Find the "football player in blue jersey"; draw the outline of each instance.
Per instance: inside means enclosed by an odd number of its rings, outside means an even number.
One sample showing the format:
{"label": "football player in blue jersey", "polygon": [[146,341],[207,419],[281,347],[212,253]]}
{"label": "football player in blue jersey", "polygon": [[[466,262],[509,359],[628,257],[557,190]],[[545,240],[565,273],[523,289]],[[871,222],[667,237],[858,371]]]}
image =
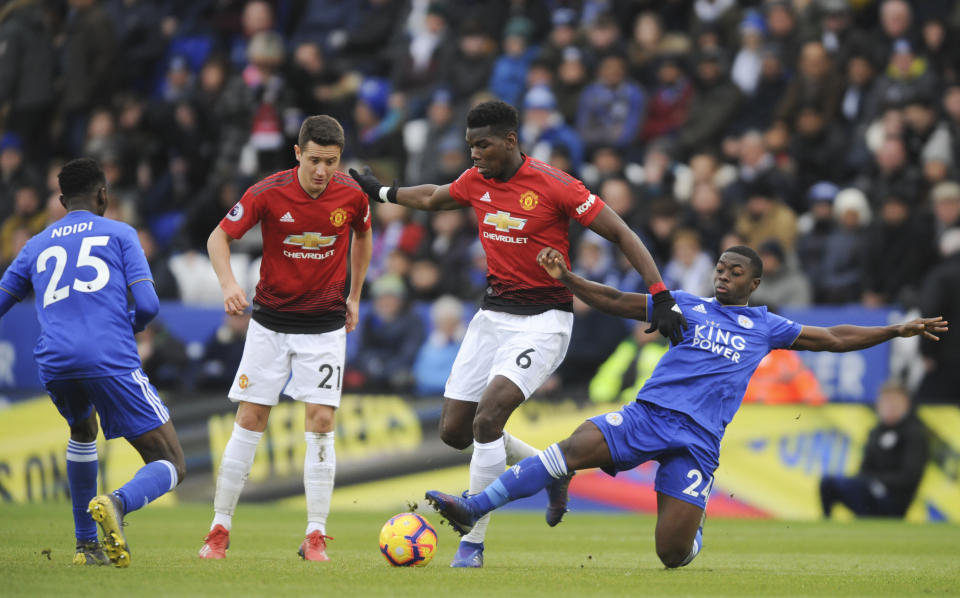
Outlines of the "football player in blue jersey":
{"label": "football player in blue jersey", "polygon": [[[768,352],[779,348],[839,352],[863,349],[894,338],[921,335],[935,342],[948,328],[942,317],[918,319],[899,325],[868,327],[841,325],[829,327],[804,326],[767,311],[767,307],[747,307],[749,297],[762,281],[762,263],[754,249],[737,245],[726,250],[718,260],[713,278],[715,297],[703,298],[680,291],[671,292],[694,332],[667,351],[634,401],[617,411],[587,419],[571,436],[516,464],[478,495],[462,498],[431,490],[425,496],[458,533],[466,533],[478,518],[508,502],[534,494],[554,480],[583,468],[599,468],[612,475],[653,459],[659,462],[655,483],[658,507],[655,541],[657,555],[667,568],[688,565],[701,550],[704,512],[718,464],[720,440],[729,421],[737,411],[753,371]],[[571,274],[561,253],[546,247],[537,256],[538,264],[592,307],[617,316],[645,320],[652,311],[649,295],[624,292]]]}
{"label": "football player in blue jersey", "polygon": [[[167,409],[143,371],[134,336],[158,313],[159,303],[149,268],[135,230],[129,225],[102,217],[108,202],[105,176],[97,162],[86,157],[68,162],[58,175],[65,216],[28,241],[0,280],[0,316],[33,291],[41,331],[34,353],[41,381],[70,429],[66,467],[72,502],[77,543],[73,564],[106,564],[107,559],[119,568],[130,564],[130,552],[123,530],[123,517],[175,488],[185,476],[184,456]],[[125,484],[108,495],[97,495],[98,458],[97,453],[98,416],[106,439],[124,437],[140,454],[146,464]],[[97,522],[103,527],[103,547],[97,539]],[[128,289],[134,300],[134,309],[128,312]]]}

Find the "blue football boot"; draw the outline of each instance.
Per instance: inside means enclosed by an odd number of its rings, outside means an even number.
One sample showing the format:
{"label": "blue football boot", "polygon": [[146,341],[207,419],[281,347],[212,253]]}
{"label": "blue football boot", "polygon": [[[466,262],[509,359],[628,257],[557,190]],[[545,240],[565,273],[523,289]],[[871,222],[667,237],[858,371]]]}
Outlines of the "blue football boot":
{"label": "blue football boot", "polygon": [[[432,490],[425,493],[425,498],[441,516],[461,537],[470,531],[482,515],[475,513],[468,504],[465,498],[458,497],[437,491]],[[481,546],[481,562],[482,560],[482,544]]]}
{"label": "blue football boot", "polygon": [[484,543],[476,543],[465,541],[461,541],[454,557],[451,562],[450,567],[455,568],[483,568],[483,559]]}

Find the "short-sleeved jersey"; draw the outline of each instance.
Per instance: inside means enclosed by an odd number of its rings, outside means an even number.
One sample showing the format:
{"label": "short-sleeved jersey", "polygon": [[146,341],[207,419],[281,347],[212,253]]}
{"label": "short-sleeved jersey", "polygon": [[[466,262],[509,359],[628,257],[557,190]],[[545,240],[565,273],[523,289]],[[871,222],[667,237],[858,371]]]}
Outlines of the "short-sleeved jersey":
{"label": "short-sleeved jersey", "polygon": [[370,229],[370,211],[366,195],[352,178],[337,171],[320,195],[313,199],[300,184],[296,167],[270,176],[251,187],[221,221],[220,226],[231,238],[240,238],[259,221],[263,240],[263,255],[260,270],[260,279],[255,292],[253,318],[268,329],[289,333],[322,333],[342,327],[345,321],[345,287],[351,228],[362,232]]}
{"label": "short-sleeved jersey", "polygon": [[124,375],[141,367],[128,308],[128,286],[139,283],[152,284],[152,276],[135,230],[127,224],[98,216],[88,211],[73,211],[28,241],[0,280],[0,289],[19,299],[25,298],[32,288],[36,295],[35,303],[41,330],[34,353],[40,376],[44,383],[54,379],[86,378]]}
{"label": "short-sleeved jersey", "polygon": [[488,285],[482,308],[517,314],[536,314],[551,309],[572,310],[572,294],[567,288],[547,274],[536,262],[536,257],[542,248],[549,246],[561,251],[569,267],[569,224],[571,217],[587,227],[606,205],[599,197],[589,192],[580,180],[539,160],[524,156],[524,163],[508,181],[484,178],[475,167],[464,172],[449,188],[451,196],[461,204],[471,206],[476,211],[480,239],[486,254],[488,269]]}
{"label": "short-sleeved jersey", "polygon": [[[719,439],[739,407],[750,379],[763,357],[773,349],[789,348],[799,336],[802,326],[781,316],[768,312],[767,307],[730,306],[722,305],[713,298],[703,298],[681,291],[670,292],[688,321],[689,327],[685,332],[683,341],[666,352],[638,394],[638,399],[660,405],[686,414]],[[647,311],[653,313],[652,297],[648,297]]]}

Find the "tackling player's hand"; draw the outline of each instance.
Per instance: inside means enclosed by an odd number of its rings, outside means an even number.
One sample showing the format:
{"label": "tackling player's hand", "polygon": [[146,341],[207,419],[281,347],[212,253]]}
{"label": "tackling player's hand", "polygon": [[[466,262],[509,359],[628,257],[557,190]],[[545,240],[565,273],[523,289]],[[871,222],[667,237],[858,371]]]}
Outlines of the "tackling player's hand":
{"label": "tackling player's hand", "polygon": [[653,295],[653,313],[649,316],[650,327],[644,331],[648,333],[658,331],[665,337],[669,339],[674,347],[683,341],[683,331],[689,326],[681,310],[669,292],[665,290]]}
{"label": "tackling player's hand", "polygon": [[242,288],[238,284],[234,283],[223,288],[225,312],[230,315],[240,315],[249,305]]}
{"label": "tackling player's hand", "polygon": [[358,307],[359,303],[357,300],[348,298],[346,301],[346,314],[345,327],[347,333],[351,332],[356,328],[358,321]]}
{"label": "tackling player's hand", "polygon": [[925,338],[935,341],[939,341],[939,335],[948,331],[948,322],[944,320],[942,316],[932,318],[926,318],[916,319],[901,325],[899,332],[899,337],[910,337],[922,334]]}
{"label": "tackling player's hand", "polygon": [[381,203],[389,202],[392,203],[397,203],[397,194],[398,186],[396,180],[390,188],[385,188],[377,178],[373,174],[369,167],[364,167],[364,171],[361,173],[351,167],[348,172],[352,178],[354,178],[368,196],[369,200]]}
{"label": "tackling player's hand", "polygon": [[539,253],[537,257],[537,263],[552,277],[559,280],[563,278],[567,272],[566,263],[563,254],[554,248],[548,247],[544,247]]}

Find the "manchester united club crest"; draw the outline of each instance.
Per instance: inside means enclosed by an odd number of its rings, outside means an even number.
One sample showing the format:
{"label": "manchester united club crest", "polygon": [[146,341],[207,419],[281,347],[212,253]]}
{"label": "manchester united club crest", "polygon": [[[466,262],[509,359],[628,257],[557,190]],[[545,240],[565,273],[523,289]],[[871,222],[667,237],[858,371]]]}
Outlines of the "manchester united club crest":
{"label": "manchester united club crest", "polygon": [[347,219],[347,212],[342,208],[338,208],[331,212],[330,217],[330,221],[335,227],[339,227],[343,226]]}
{"label": "manchester united club crest", "polygon": [[249,380],[247,376],[245,374],[241,374],[238,381],[238,386],[239,384],[240,389],[245,389],[247,388],[249,384]]}
{"label": "manchester united club crest", "polygon": [[531,191],[526,191],[520,195],[519,202],[521,208],[528,211],[533,210],[537,206],[538,202],[538,196],[535,192]]}

